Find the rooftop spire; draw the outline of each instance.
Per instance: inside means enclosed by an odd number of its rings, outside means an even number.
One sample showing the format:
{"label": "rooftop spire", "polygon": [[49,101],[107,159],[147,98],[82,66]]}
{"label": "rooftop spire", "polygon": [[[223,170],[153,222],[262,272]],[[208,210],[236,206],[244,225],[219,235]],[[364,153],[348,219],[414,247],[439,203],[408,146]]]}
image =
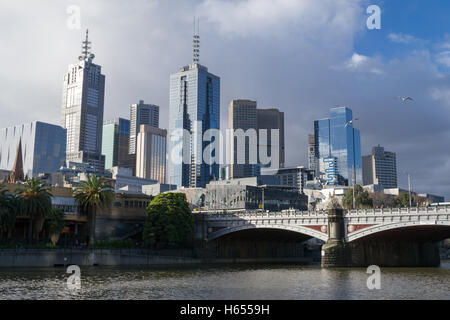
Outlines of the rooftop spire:
{"label": "rooftop spire", "polygon": [[94,59],[95,55],[90,52],[91,47],[91,43],[89,40],[89,31],[87,28],[86,32],[86,36],[85,41],[82,42],[82,52],[81,50],[82,55],[79,58],[81,62],[81,60],[92,59],[90,60]]}
{"label": "rooftop spire", "polygon": [[199,26],[199,19],[197,19],[197,24],[196,26],[196,21],[194,17],[194,27],[193,46],[193,62],[194,64],[198,64],[200,60],[200,45]]}
{"label": "rooftop spire", "polygon": [[23,162],[22,151],[22,144],[21,139],[20,139],[18,147],[14,164],[14,166],[8,180],[9,183],[16,183],[22,181],[24,181]]}

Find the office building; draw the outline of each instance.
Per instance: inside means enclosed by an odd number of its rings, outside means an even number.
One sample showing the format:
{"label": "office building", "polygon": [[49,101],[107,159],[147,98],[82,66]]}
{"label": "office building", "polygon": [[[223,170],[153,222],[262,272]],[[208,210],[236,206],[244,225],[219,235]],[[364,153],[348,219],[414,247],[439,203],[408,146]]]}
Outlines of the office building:
{"label": "office building", "polygon": [[130,121],[122,118],[118,118],[111,121],[105,121],[103,126],[102,149],[102,154],[105,158],[105,170],[109,170],[113,167],[128,167],[130,132]]}
{"label": "office building", "polygon": [[372,148],[372,154],[363,157],[363,185],[378,185],[383,188],[397,188],[397,177],[396,154],[392,152],[388,152],[382,147],[379,145]]}
{"label": "office building", "polygon": [[[285,158],[284,131],[284,113],[280,112],[276,109],[257,109],[257,101],[241,100],[232,100],[229,106],[229,120],[228,127],[233,131],[229,133],[235,135],[232,139],[230,136],[230,151],[232,163],[231,166],[231,178],[235,179],[238,178],[257,176],[261,174],[261,168],[265,166],[261,163],[260,152],[261,146],[267,147],[266,152],[268,157],[272,157],[271,150],[271,130],[275,129],[279,130],[279,140],[273,148],[279,153],[278,157],[279,161],[274,167],[284,168]],[[260,130],[267,130],[267,141],[260,140]],[[240,141],[236,135],[241,128],[241,134],[245,134],[245,139]]]}
{"label": "office building", "polygon": [[69,66],[69,71],[64,75],[62,106],[62,127],[67,129],[67,148],[66,153],[67,161],[90,164],[98,171],[104,171],[104,157],[101,152],[102,144],[102,137],[104,106],[105,77],[101,72],[101,66],[93,63],[95,55],[90,52],[91,46],[88,37],[88,32],[86,32],[86,39],[82,44],[82,54],[79,58],[79,62]]}
{"label": "office building", "polygon": [[161,184],[166,184],[166,163],[167,141],[167,130],[161,129],[146,125],[141,125],[137,140],[136,167],[136,173],[137,177],[154,180]]}
{"label": "office building", "polygon": [[356,180],[356,184],[362,184],[362,165],[360,135],[360,131],[354,128],[354,122],[352,110],[345,107],[331,108],[331,118],[314,121],[314,127],[316,160],[319,164],[319,171],[320,177],[326,184],[352,186]]}
{"label": "office building", "polygon": [[[231,173],[230,178],[234,179],[254,176],[259,175],[258,155],[257,142],[258,137],[257,128],[257,102],[249,100],[233,100],[229,106],[229,116],[228,127],[233,131],[229,133],[233,134],[241,129],[243,134],[247,132],[248,130],[253,129],[254,135],[250,134],[245,136],[245,140],[240,143],[237,137],[230,139],[230,153],[232,162],[230,167]],[[250,152],[254,153],[250,158]],[[253,161],[249,161],[253,157]]]}
{"label": "office building", "polygon": [[170,80],[169,155],[169,184],[174,184],[180,187],[189,187],[193,188],[204,187],[211,181],[219,179],[219,163],[204,162],[203,153],[210,142],[204,141],[203,136],[209,129],[220,129],[220,77],[208,72],[208,68],[199,64],[199,37],[197,33],[194,37],[194,55],[192,64],[181,68],[178,73],[171,75]]}
{"label": "office building", "polygon": [[[262,130],[267,130],[267,141],[263,141],[258,138],[258,153],[262,146],[267,146],[267,156],[272,157],[271,153],[272,147],[276,150],[278,150],[279,156],[279,162],[278,167],[282,169],[285,165],[285,149],[284,126],[284,112],[281,112],[277,109],[274,108],[270,109],[257,109],[257,123],[258,133]],[[276,146],[271,146],[271,130],[279,130],[279,140]],[[259,159],[259,163],[262,163],[261,159]],[[272,167],[276,167],[273,164]]]}
{"label": "office building", "polygon": [[318,168],[319,170],[318,158],[316,148],[316,143],[315,136],[314,134],[310,134],[309,136],[308,134],[308,168],[313,171],[314,171],[315,176],[318,176]]}
{"label": "office building", "polygon": [[28,178],[37,177],[42,173],[53,173],[58,171],[61,167],[65,165],[66,153],[66,130],[59,126],[37,121],[8,128],[0,129],[0,169],[10,171],[13,169],[18,153],[22,154],[23,159],[18,159],[18,163],[22,162],[21,166],[23,170],[23,174]]}
{"label": "office building", "polygon": [[299,191],[297,192],[303,193],[303,191],[306,186],[307,181],[312,180],[314,176],[314,171],[306,168],[303,166],[299,166],[295,167],[281,168],[277,170],[263,169],[261,170],[262,177],[268,176],[272,176],[276,178],[280,186],[290,187]]}
{"label": "office building", "polygon": [[131,105],[130,110],[130,133],[129,154],[136,154],[137,144],[137,136],[139,132],[141,125],[146,125],[151,126],[157,128],[159,127],[159,106],[154,105],[150,104],[145,104],[142,99],[139,104],[135,104]]}

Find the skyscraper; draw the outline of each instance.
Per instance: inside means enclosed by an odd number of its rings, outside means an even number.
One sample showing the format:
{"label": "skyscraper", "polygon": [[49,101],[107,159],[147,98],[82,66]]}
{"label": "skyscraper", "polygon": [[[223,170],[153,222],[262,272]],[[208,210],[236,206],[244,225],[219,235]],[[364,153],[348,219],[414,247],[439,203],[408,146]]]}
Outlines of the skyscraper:
{"label": "skyscraper", "polygon": [[101,66],[94,64],[93,62],[95,55],[90,52],[91,48],[87,30],[86,35],[86,39],[82,44],[82,54],[79,58],[79,62],[69,66],[68,71],[64,76],[62,106],[62,124],[63,128],[67,129],[67,161],[90,164],[96,171],[104,171],[104,157],[101,152],[102,144],[102,133],[104,106],[105,77],[101,72]]}
{"label": "skyscraper", "polygon": [[322,178],[331,184],[348,185],[352,186],[355,179],[357,185],[362,183],[362,166],[360,136],[360,131],[353,128],[353,114],[351,109],[344,107],[331,108],[331,117],[328,119],[318,120],[314,122],[314,129],[316,154],[319,165],[319,171]]}
{"label": "skyscraper", "polygon": [[155,180],[162,184],[166,184],[166,163],[167,141],[167,130],[161,129],[146,125],[141,125],[137,140],[136,167],[136,173],[137,177],[153,180]]}
{"label": "skyscraper", "polygon": [[375,184],[387,189],[392,188],[397,188],[397,177],[396,154],[392,152],[388,152],[384,150],[384,148],[379,145],[372,148],[372,155],[363,156],[363,185],[370,185]]}
{"label": "skyscraper", "polygon": [[316,145],[315,136],[314,134],[310,134],[309,136],[308,134],[308,165],[309,169],[314,171],[314,175],[318,177],[318,159],[316,149]]}
{"label": "skyscraper", "polygon": [[29,178],[36,177],[41,173],[53,173],[57,171],[65,165],[66,153],[66,130],[59,126],[37,121],[31,123],[19,125],[12,127],[0,129],[0,169],[5,170],[11,170],[14,166],[19,144],[21,145],[21,152],[23,156],[22,163],[24,175]]}
{"label": "skyscraper", "polygon": [[[258,153],[262,145],[267,145],[267,150],[268,156],[271,156],[272,147],[275,149],[278,149],[279,155],[279,162],[278,167],[282,169],[285,165],[285,149],[284,126],[284,113],[275,108],[269,109],[257,109],[257,124],[258,132],[261,130],[267,130],[267,141],[263,141],[258,138]],[[277,146],[272,146],[271,143],[271,129],[279,130],[279,141]]]}
{"label": "skyscraper", "polygon": [[118,118],[111,121],[105,121],[103,126],[102,149],[102,153],[105,157],[105,169],[108,170],[114,167],[128,167],[129,157],[128,158],[130,135],[130,121],[122,118]]}
{"label": "skyscraper", "polygon": [[[279,163],[272,167],[284,168],[285,158],[284,135],[284,113],[276,109],[257,109],[257,101],[242,100],[234,100],[230,103],[229,110],[229,129],[233,129],[233,135],[238,129],[242,129],[244,133],[248,132],[244,143],[239,144],[239,140],[236,137],[230,140],[230,150],[233,163],[231,166],[231,178],[239,178],[259,176],[261,172],[261,167],[265,167],[261,163],[259,155],[261,146],[267,146],[267,155],[271,157],[271,130],[279,130],[279,140],[273,148],[279,153]],[[267,130],[267,141],[260,140],[260,130]],[[256,134],[254,136],[250,134],[249,129],[253,129]],[[251,152],[257,153],[250,156]]]}
{"label": "skyscraper", "polygon": [[204,187],[212,180],[219,178],[219,164],[206,163],[203,159],[203,151],[211,143],[203,140],[203,135],[208,129],[220,129],[220,78],[209,72],[207,68],[199,64],[199,36],[195,33],[194,38],[193,60],[191,64],[180,69],[178,73],[171,75],[170,80],[169,156],[169,179],[168,183],[186,187]]}
{"label": "skyscraper", "polygon": [[[231,167],[230,178],[234,179],[254,176],[259,175],[259,167],[257,163],[258,159],[257,147],[257,102],[249,100],[233,100],[229,106],[229,119],[228,127],[233,130],[233,135],[236,130],[241,129],[245,132],[250,129],[255,129],[254,141],[256,153],[254,156],[256,157],[254,164],[250,163],[250,150],[252,149],[250,144],[252,144],[251,137],[245,139],[244,144],[239,145],[237,138],[230,139],[230,153],[233,160]],[[238,161],[238,154],[245,161]],[[245,162],[246,163],[240,163],[238,162]]]}
{"label": "skyscraper", "polygon": [[144,100],[140,100],[139,104],[135,104],[131,105],[130,110],[130,137],[129,154],[136,154],[136,146],[137,136],[139,132],[141,125],[148,125],[157,128],[159,127],[159,106],[148,104],[144,104]]}

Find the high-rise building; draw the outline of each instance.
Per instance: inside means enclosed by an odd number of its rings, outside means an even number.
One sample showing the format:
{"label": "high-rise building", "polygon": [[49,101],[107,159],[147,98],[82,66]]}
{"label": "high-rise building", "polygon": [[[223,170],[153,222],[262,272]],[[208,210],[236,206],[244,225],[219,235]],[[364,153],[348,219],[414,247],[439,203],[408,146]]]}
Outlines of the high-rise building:
{"label": "high-rise building", "polygon": [[308,166],[310,170],[314,171],[315,176],[318,176],[318,171],[319,167],[318,162],[318,157],[316,149],[316,143],[315,136],[314,134],[310,134],[309,136],[308,134]]}
{"label": "high-rise building", "polygon": [[212,142],[204,141],[203,135],[208,129],[220,129],[220,78],[209,72],[207,68],[199,64],[199,36],[195,33],[194,40],[194,52],[193,63],[182,68],[178,73],[171,75],[170,80],[169,156],[169,179],[168,183],[177,185],[179,187],[189,187],[193,188],[204,187],[211,181],[219,179],[219,164],[205,162],[203,158],[204,149]]}
{"label": "high-rise building", "polygon": [[388,152],[382,147],[379,145],[372,148],[372,155],[363,156],[363,185],[378,185],[385,189],[393,188],[397,188],[397,177],[396,154],[392,152]]}
{"label": "high-rise building", "polygon": [[105,169],[108,170],[114,167],[128,167],[128,162],[129,158],[128,154],[129,150],[130,132],[130,121],[122,118],[118,118],[111,121],[105,121],[103,126],[102,149],[102,153],[105,157]]}
{"label": "high-rise building", "polygon": [[59,126],[37,121],[8,128],[0,129],[0,169],[5,170],[12,170],[14,166],[17,156],[19,143],[21,146],[21,152],[23,156],[22,162],[23,172],[27,178],[37,177],[42,173],[53,173],[57,171],[65,165],[66,153],[66,130]]}
{"label": "high-rise building", "polygon": [[360,131],[354,128],[353,123],[354,122],[352,110],[345,107],[331,108],[331,118],[314,121],[315,149],[320,175],[324,180],[331,184],[347,185],[352,186],[355,180],[357,185],[362,183],[362,165],[360,135]]}
{"label": "high-rise building", "polygon": [[105,77],[101,72],[101,66],[93,63],[95,55],[90,52],[91,48],[87,30],[86,35],[86,39],[82,44],[82,54],[79,58],[79,62],[69,66],[69,71],[64,75],[62,106],[62,124],[63,128],[67,129],[67,162],[88,163],[97,171],[104,171],[104,158],[101,151],[102,145],[102,136],[104,104]]}
{"label": "high-rise building", "polygon": [[148,125],[157,128],[159,127],[159,106],[154,105],[150,104],[145,104],[142,99],[139,104],[135,104],[131,105],[130,110],[130,133],[129,154],[135,154],[137,149],[136,145],[137,137],[141,125]]}
{"label": "high-rise building", "polygon": [[[231,170],[230,174],[232,179],[256,176],[259,172],[257,142],[258,137],[257,128],[257,102],[249,100],[233,100],[229,106],[229,120],[228,127],[233,130],[230,133],[234,135],[235,131],[241,129],[245,133],[250,129],[254,129],[254,136],[245,137],[244,143],[239,143],[237,136],[230,140],[230,154],[233,160],[229,170]],[[253,151],[255,152],[253,164],[250,160],[251,145],[254,145]],[[250,141],[253,137],[254,141]]]}
{"label": "high-rise building", "polygon": [[[258,136],[258,152],[263,145],[267,145],[267,154],[270,158],[272,147],[278,149],[279,155],[279,168],[283,168],[285,165],[285,149],[284,126],[284,112],[281,112],[277,109],[273,108],[271,109],[257,109],[256,113],[257,117],[257,125],[258,131],[266,129],[267,131],[267,141],[261,141]],[[279,141],[277,146],[271,146],[271,129],[279,130]]]}
{"label": "high-rise building", "polygon": [[[275,167],[284,168],[285,160],[284,133],[284,113],[276,109],[257,109],[257,102],[249,100],[233,100],[229,106],[229,129],[232,129],[231,134],[235,134],[237,130],[242,129],[243,133],[246,134],[245,141],[239,142],[237,136],[230,140],[230,151],[233,162],[231,166],[231,179],[259,176],[261,173],[261,167],[265,167],[261,164],[260,153],[260,146],[267,146],[267,157],[272,157],[271,150],[271,130],[275,129],[279,130],[279,140],[273,148],[279,152],[279,162]],[[267,129],[267,141],[260,141],[260,129]],[[254,135],[247,130],[254,129]]]}
{"label": "high-rise building", "polygon": [[162,184],[166,184],[166,163],[167,141],[167,130],[161,129],[146,125],[141,125],[137,140],[136,167],[136,176],[140,178],[155,180]]}

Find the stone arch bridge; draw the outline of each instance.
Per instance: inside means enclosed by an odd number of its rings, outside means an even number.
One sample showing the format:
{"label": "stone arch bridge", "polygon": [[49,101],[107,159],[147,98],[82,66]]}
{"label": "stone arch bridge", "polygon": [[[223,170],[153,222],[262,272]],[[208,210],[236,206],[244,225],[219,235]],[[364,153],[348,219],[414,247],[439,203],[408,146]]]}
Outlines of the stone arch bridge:
{"label": "stone arch bridge", "polygon": [[196,238],[209,245],[234,240],[232,246],[243,246],[244,242],[252,242],[255,247],[258,242],[275,242],[284,238],[283,242],[301,242],[311,238],[316,238],[326,243],[323,247],[322,254],[322,266],[361,266],[369,264],[374,264],[392,266],[419,266],[438,265],[440,260],[437,246],[437,242],[450,238],[450,206],[385,209],[378,209],[315,211],[302,212],[293,210],[286,210],[281,212],[239,211],[222,213],[214,212],[208,212],[196,213]]}

